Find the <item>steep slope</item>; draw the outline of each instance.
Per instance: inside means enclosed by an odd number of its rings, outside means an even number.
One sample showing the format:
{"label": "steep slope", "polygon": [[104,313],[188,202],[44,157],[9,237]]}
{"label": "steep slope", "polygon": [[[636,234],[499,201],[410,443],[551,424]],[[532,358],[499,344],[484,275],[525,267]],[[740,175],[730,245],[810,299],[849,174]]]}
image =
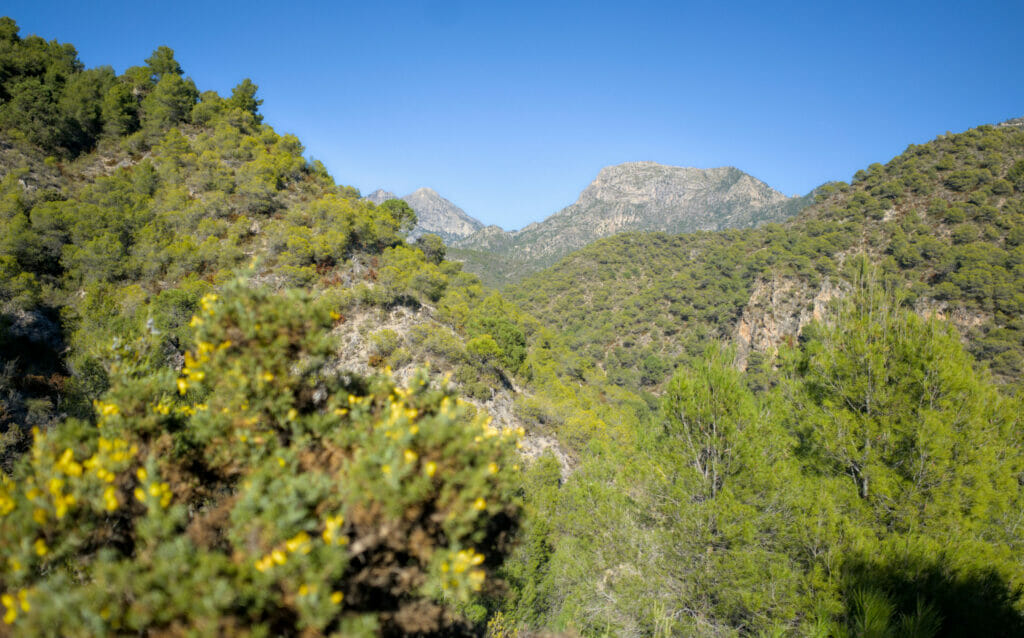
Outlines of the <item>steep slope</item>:
{"label": "steep slope", "polygon": [[1004,381],[1019,382],[1024,364],[1024,130],[1016,120],[999,126],[986,126],[911,147],[884,166],[877,164],[857,173],[852,184],[836,183],[819,188],[816,203],[790,222],[747,231],[677,236],[630,234],[597,242],[506,291],[533,314],[573,336],[575,346],[595,356],[626,385],[632,386],[644,379],[643,361],[651,371],[672,367],[699,353],[706,338],[736,339],[743,359],[748,351],[769,351],[783,339],[795,337],[832,297],[842,294],[848,276],[842,272],[850,257],[863,252],[882,267],[886,277],[906,290],[907,302],[921,312],[953,319],[976,357],[987,362]]}
{"label": "steep slope", "polygon": [[453,256],[466,260],[468,270],[478,273],[486,281],[500,285],[517,280],[530,273],[552,264],[565,255],[598,239],[627,231],[657,230],[677,233],[751,227],[771,221],[780,221],[796,213],[807,201],[800,198],[788,198],[755,178],[733,167],[702,169],[667,166],[651,162],[635,162],[606,167],[582,193],[576,202],[541,222],[532,224],[518,231],[507,232],[495,227],[489,227],[453,244]]}
{"label": "steep slope", "polygon": [[[480,221],[468,215],[460,208],[430,188],[421,188],[401,198],[416,212],[417,223],[410,234],[411,239],[426,233],[438,234],[446,243],[452,243],[471,235],[484,227]],[[379,205],[385,201],[397,198],[392,192],[379,189],[364,198]]]}
{"label": "steep slope", "polygon": [[[301,142],[262,123],[255,85],[244,80],[228,98],[195,89],[165,46],[121,77],[106,67],[85,71],[70,46],[19,35],[12,19],[0,22],[0,311],[0,537],[0,584],[6,633],[21,635],[184,633],[215,634],[480,635],[459,608],[490,594],[520,514],[511,489],[523,460],[514,450],[558,447],[554,438],[517,436],[517,384],[510,379],[530,355],[554,356],[527,348],[522,314],[499,298],[486,296],[476,279],[406,243],[401,220],[334,181],[319,163],[305,160]],[[80,113],[95,113],[88,135],[65,136]],[[459,386],[477,406],[496,408],[496,429],[482,412],[455,396]],[[429,362],[453,378],[438,380],[412,368]],[[95,91],[61,92],[96,79]],[[11,106],[53,118],[20,117]],[[426,513],[415,523],[406,513]]]}

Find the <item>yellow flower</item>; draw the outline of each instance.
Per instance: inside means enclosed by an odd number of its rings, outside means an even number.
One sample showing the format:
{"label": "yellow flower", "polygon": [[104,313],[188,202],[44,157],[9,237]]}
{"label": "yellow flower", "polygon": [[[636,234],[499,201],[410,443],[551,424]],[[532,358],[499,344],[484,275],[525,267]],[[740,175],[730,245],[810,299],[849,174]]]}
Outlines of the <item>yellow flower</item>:
{"label": "yellow flower", "polygon": [[188,384],[185,378],[178,378],[176,383],[179,394],[183,395],[187,392]]}
{"label": "yellow flower", "polygon": [[424,465],[424,470],[425,474],[429,477],[433,477],[437,470],[437,465],[434,461],[430,461]]}
{"label": "yellow flower", "polygon": [[145,491],[141,488],[136,488],[134,491],[134,495],[137,500],[144,503],[146,500],[146,496]]}
{"label": "yellow flower", "polygon": [[51,494],[55,496],[60,496],[61,492],[64,485],[64,480],[57,478],[51,478],[48,482],[48,488]]}
{"label": "yellow flower", "polygon": [[344,595],[341,591],[333,591],[330,597],[330,601],[334,604],[339,604],[343,601]]}
{"label": "yellow flower", "polygon": [[343,545],[347,544],[348,538],[344,536],[338,536],[338,532],[344,523],[344,518],[341,514],[336,516],[328,516],[325,520],[325,528],[322,534],[325,543]]}
{"label": "yellow flower", "polygon": [[304,553],[308,553],[310,548],[308,547],[310,538],[307,533],[303,531],[298,534],[293,538],[286,541],[285,545],[289,552],[293,552],[302,549]]}
{"label": "yellow flower", "polygon": [[265,382],[269,382],[273,381],[275,377],[272,373],[268,371],[264,371],[259,377]]}
{"label": "yellow flower", "polygon": [[497,474],[499,470],[499,468],[497,464],[493,462],[491,462],[488,466],[488,472],[491,474]]}
{"label": "yellow flower", "polygon": [[481,588],[485,579],[485,573],[481,570],[472,570],[469,575],[469,579],[471,587],[475,591],[480,591]]}
{"label": "yellow flower", "polygon": [[43,539],[37,539],[34,543],[35,552],[39,557],[45,556],[48,552],[48,547]]}
{"label": "yellow flower", "polygon": [[73,505],[76,501],[74,496],[69,494],[69,495],[62,496],[55,498],[55,514],[57,519],[61,519],[66,513],[69,505]]}
{"label": "yellow flower", "polygon": [[116,495],[116,489],[112,486],[108,486],[104,491],[103,497],[105,504],[105,509],[108,511],[115,511],[119,505]]}
{"label": "yellow flower", "polygon": [[3,617],[4,624],[12,624],[17,617],[17,611],[14,597],[9,594],[3,594],[0,598],[0,602],[2,602],[6,608],[6,611]]}
{"label": "yellow flower", "polygon": [[474,509],[479,510],[477,511],[484,510],[487,506],[486,500],[482,498],[477,498],[473,505]]}
{"label": "yellow flower", "polygon": [[390,475],[391,473],[391,469],[390,465],[384,464],[381,468],[382,473],[386,475]]}
{"label": "yellow flower", "polygon": [[417,453],[410,449],[406,449],[403,454],[403,457],[406,463],[415,463],[418,458]]}
{"label": "yellow flower", "polygon": [[111,416],[119,414],[119,408],[116,404],[110,403],[105,403],[99,402],[99,410],[102,416]]}
{"label": "yellow flower", "polygon": [[37,524],[42,525],[46,523],[47,517],[47,513],[45,509],[39,508],[35,508],[33,512],[33,519]]}
{"label": "yellow flower", "polygon": [[302,584],[298,589],[298,595],[301,596],[305,596],[309,594],[310,590],[309,586],[306,584]]}
{"label": "yellow flower", "polygon": [[271,552],[271,558],[274,563],[279,565],[283,565],[287,562],[287,558],[285,554],[279,550],[276,549]]}
{"label": "yellow flower", "polygon": [[143,467],[139,467],[137,470],[136,475],[139,481],[146,481],[148,477],[147,470]]}

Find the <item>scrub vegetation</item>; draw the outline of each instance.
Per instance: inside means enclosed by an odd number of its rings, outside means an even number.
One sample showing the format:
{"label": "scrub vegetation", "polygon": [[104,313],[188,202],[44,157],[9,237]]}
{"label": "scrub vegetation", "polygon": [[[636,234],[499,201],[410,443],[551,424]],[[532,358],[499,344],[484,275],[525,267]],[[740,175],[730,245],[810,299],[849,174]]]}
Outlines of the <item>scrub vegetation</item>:
{"label": "scrub vegetation", "polygon": [[[1024,128],[1011,123],[947,135],[815,192],[818,202],[789,222],[754,229],[690,234],[630,233],[598,241],[503,293],[489,289],[451,260],[436,235],[407,241],[416,214],[400,199],[375,205],[333,179],[294,136],[280,134],[262,120],[257,86],[245,79],[227,97],[197,89],[165,46],[119,76],[109,67],[84,69],[72,46],[26,36],[6,17],[0,25],[0,633],[19,635],[456,635],[963,636],[1024,634],[1022,377],[1024,341]],[[796,328],[769,345],[735,341],[743,318],[803,313],[823,288],[836,293]],[[364,372],[346,369],[346,325],[399,312],[424,321],[373,326],[365,335]],[[757,291],[788,281],[786,305]],[[480,406],[508,408],[500,424]]]}

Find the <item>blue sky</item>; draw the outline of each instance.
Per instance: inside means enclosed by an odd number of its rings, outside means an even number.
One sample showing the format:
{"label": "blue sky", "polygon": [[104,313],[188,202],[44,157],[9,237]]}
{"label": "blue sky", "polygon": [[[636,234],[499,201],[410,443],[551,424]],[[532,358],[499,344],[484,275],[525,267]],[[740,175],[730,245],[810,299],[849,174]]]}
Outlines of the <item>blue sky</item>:
{"label": "blue sky", "polygon": [[87,66],[110,64],[119,72],[144,60],[157,45],[168,45],[199,87],[226,93],[245,76],[259,84],[266,121],[280,132],[294,132],[340,183],[355,185],[365,193],[380,187],[402,194],[429,185],[483,221],[514,229],[545,217],[572,202],[604,165],[645,159],[681,166],[737,166],[787,194],[803,193],[826,180],[849,179],[856,170],[941,134],[1024,115],[1024,37],[1024,2],[692,2],[514,2],[435,0],[412,2],[54,2],[43,0],[5,0],[0,12],[16,19],[22,32],[73,43]]}

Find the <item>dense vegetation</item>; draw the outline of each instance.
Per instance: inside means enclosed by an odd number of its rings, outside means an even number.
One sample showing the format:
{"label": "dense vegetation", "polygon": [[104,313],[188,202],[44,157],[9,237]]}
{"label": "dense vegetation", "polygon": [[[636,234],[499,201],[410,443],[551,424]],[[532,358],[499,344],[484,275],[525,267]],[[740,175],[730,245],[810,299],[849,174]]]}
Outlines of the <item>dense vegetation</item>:
{"label": "dense vegetation", "polygon": [[678,370],[667,386],[659,415],[639,427],[633,446],[616,442],[592,449],[566,484],[559,486],[555,469],[541,461],[531,470],[528,494],[538,515],[531,517],[520,559],[508,570],[516,591],[507,613],[534,626],[573,627],[588,635],[711,635],[930,636],[1017,635],[1022,631],[1019,509],[1021,505],[1021,400],[1004,397],[985,373],[977,373],[950,326],[907,312],[869,276],[855,278],[855,290],[827,322],[811,324],[800,346],[783,348],[770,392],[753,394],[744,375],[732,366],[733,352],[712,346],[694,366]]}
{"label": "dense vegetation", "polygon": [[[82,68],[72,47],[25,36],[7,19],[0,21],[0,453],[0,627],[25,635],[511,635],[563,630],[589,635],[1011,635],[1023,632],[1021,402],[1008,389],[1019,381],[1019,317],[1009,305],[1019,292],[1020,132],[1010,127],[963,134],[1001,149],[987,182],[933,185],[928,197],[964,211],[964,220],[936,220],[944,259],[901,265],[889,236],[917,213],[921,195],[905,190],[880,214],[870,206],[907,167],[873,168],[850,186],[836,185],[804,219],[788,227],[683,236],[630,235],[596,244],[535,281],[547,300],[515,291],[541,321],[461,270],[434,235],[406,242],[415,215],[398,199],[376,206],[333,180],[294,138],[263,124],[255,85],[243,80],[229,98],[197,90],[165,47],[126,73]],[[796,339],[739,371],[723,339],[765,273],[815,284],[832,277],[846,287],[846,296]],[[967,353],[950,325],[910,312],[932,298],[982,316]],[[986,239],[987,273],[1005,286],[971,297],[957,283]],[[641,298],[629,302],[619,282],[629,275]],[[857,252],[888,255],[874,271]],[[915,247],[926,239],[909,225],[902,237]],[[593,277],[586,289],[574,287],[567,272]],[[972,171],[965,151],[948,174]],[[971,243],[953,239],[960,227],[978,230]],[[996,209],[990,224],[977,216],[983,205]],[[961,292],[939,296],[947,280]]]}
{"label": "dense vegetation", "polygon": [[818,189],[817,202],[789,223],[752,230],[688,235],[628,234],[606,239],[573,254],[557,266],[505,291],[507,295],[547,324],[561,328],[618,383],[630,388],[658,383],[658,376],[647,373],[683,364],[699,354],[708,337],[730,338],[757,284],[791,280],[794,311],[803,310],[825,283],[843,286],[842,265],[850,255],[866,252],[878,261],[884,277],[908,289],[904,303],[922,312],[937,312],[956,321],[975,356],[988,364],[1003,381],[1018,382],[1024,369],[1024,163],[1024,122],[981,127],[912,147],[886,165],[875,164],[855,175],[852,184],[832,183]]}

